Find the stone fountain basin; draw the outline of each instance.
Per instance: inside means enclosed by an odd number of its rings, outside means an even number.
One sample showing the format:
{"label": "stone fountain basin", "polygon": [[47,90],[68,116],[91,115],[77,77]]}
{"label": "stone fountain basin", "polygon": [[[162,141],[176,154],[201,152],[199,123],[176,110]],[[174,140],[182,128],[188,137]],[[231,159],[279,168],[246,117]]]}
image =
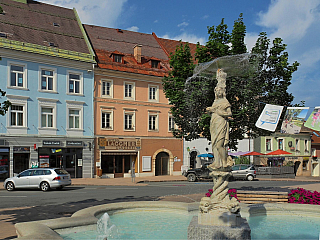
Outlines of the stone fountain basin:
{"label": "stone fountain basin", "polygon": [[[137,208],[160,208],[181,210],[188,211],[197,211],[199,207],[199,203],[187,203],[163,201],[139,201],[137,202],[124,202],[107,204],[86,208],[75,213],[70,217],[65,217],[54,219],[20,223],[17,223],[15,226],[18,238],[21,239],[57,239],[62,240],[63,238],[54,230],[77,227],[95,225],[97,222],[99,216],[106,212],[111,212],[119,210]],[[320,212],[320,206],[314,205],[279,203],[255,204],[248,204],[240,203],[241,209],[241,216],[247,218],[251,216],[274,214],[283,215],[287,213],[293,213],[295,212],[307,216],[319,216]]]}

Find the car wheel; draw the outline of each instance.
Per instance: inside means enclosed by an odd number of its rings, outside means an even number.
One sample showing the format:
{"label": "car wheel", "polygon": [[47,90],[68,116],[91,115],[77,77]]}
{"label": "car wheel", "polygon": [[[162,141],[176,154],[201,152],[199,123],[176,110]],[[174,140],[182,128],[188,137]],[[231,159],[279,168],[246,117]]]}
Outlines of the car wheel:
{"label": "car wheel", "polygon": [[251,175],[248,175],[247,178],[248,181],[251,181],[255,178]]}
{"label": "car wheel", "polygon": [[60,186],[55,189],[59,190],[62,190],[63,188],[63,186]]}
{"label": "car wheel", "polygon": [[8,182],[6,185],[6,190],[9,191],[13,191],[14,190],[14,186],[13,182]]}
{"label": "car wheel", "polygon": [[40,185],[40,189],[45,192],[46,190],[47,192],[50,188],[50,185],[46,182],[42,182]]}
{"label": "car wheel", "polygon": [[187,178],[189,182],[195,182],[196,180],[197,179],[195,174],[191,173],[189,174],[188,174]]}

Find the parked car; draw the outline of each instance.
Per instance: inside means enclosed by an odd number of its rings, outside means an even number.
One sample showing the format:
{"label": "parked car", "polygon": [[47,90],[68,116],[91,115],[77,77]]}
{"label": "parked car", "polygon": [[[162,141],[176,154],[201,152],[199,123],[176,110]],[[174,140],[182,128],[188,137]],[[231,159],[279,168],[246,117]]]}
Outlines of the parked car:
{"label": "parked car", "polygon": [[200,179],[208,179],[213,178],[209,176],[210,171],[211,172],[209,168],[206,167],[212,163],[213,162],[207,162],[203,164],[201,168],[194,168],[190,169],[185,172],[183,172],[183,175],[187,178],[189,182],[194,182]]}
{"label": "parked car", "polygon": [[8,176],[8,165],[1,165],[0,168],[0,179],[6,179]]}
{"label": "parked car", "polygon": [[253,165],[243,164],[240,164],[232,166],[232,168],[231,175],[232,173],[231,179],[244,179],[250,181],[254,180],[255,177],[256,179],[256,171],[254,166]]}
{"label": "parked car", "polygon": [[71,179],[70,175],[66,170],[58,168],[35,168],[33,169],[28,169],[22,172],[15,177],[7,178],[4,182],[4,186],[8,191],[12,191],[17,188],[39,188],[43,191],[47,191],[53,188],[60,190],[65,186],[71,185]]}

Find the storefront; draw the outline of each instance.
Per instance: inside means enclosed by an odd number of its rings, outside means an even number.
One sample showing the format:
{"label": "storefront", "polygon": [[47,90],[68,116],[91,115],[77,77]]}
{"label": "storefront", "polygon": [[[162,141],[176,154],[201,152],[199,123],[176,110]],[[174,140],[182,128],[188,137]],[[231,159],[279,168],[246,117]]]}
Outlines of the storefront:
{"label": "storefront", "polygon": [[182,149],[183,143],[180,139],[166,138],[159,139],[155,138],[107,138],[101,137],[96,140],[95,159],[96,170],[95,174],[104,178],[131,177],[131,173],[134,171],[136,177],[145,176],[176,175],[181,175],[182,157]]}
{"label": "storefront", "polygon": [[64,137],[58,138],[54,138],[60,140],[53,140],[49,138],[33,137],[29,137],[11,138],[9,137],[5,139],[5,147],[0,147],[0,166],[7,166],[8,172],[8,176],[14,176],[29,168],[48,167],[53,167],[62,168],[68,171],[72,178],[81,178],[83,177],[88,178],[93,177],[94,163],[93,159],[92,138],[72,138],[72,139]]}
{"label": "storefront", "polygon": [[131,176],[131,172],[136,170],[131,166],[135,166],[137,161],[138,152],[140,148],[141,144],[140,139],[136,139],[106,138],[99,138],[100,160],[96,162],[97,169],[101,169],[102,175],[113,178],[122,177],[126,177]]}

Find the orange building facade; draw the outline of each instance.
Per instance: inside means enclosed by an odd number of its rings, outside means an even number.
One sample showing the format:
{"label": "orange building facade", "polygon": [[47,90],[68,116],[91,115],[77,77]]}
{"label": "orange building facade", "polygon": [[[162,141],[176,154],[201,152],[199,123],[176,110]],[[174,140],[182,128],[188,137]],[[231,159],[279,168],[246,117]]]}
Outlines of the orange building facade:
{"label": "orange building facade", "polygon": [[170,111],[170,105],[164,94],[162,86],[162,79],[169,71],[168,57],[156,40],[153,35],[108,28],[84,25],[97,57],[97,65],[95,69],[94,104],[94,114],[95,124],[94,131],[95,139],[94,150],[95,174],[106,178],[125,177],[131,177],[133,172],[137,176],[180,175],[183,162],[183,140],[174,138],[171,131],[175,126]]}

